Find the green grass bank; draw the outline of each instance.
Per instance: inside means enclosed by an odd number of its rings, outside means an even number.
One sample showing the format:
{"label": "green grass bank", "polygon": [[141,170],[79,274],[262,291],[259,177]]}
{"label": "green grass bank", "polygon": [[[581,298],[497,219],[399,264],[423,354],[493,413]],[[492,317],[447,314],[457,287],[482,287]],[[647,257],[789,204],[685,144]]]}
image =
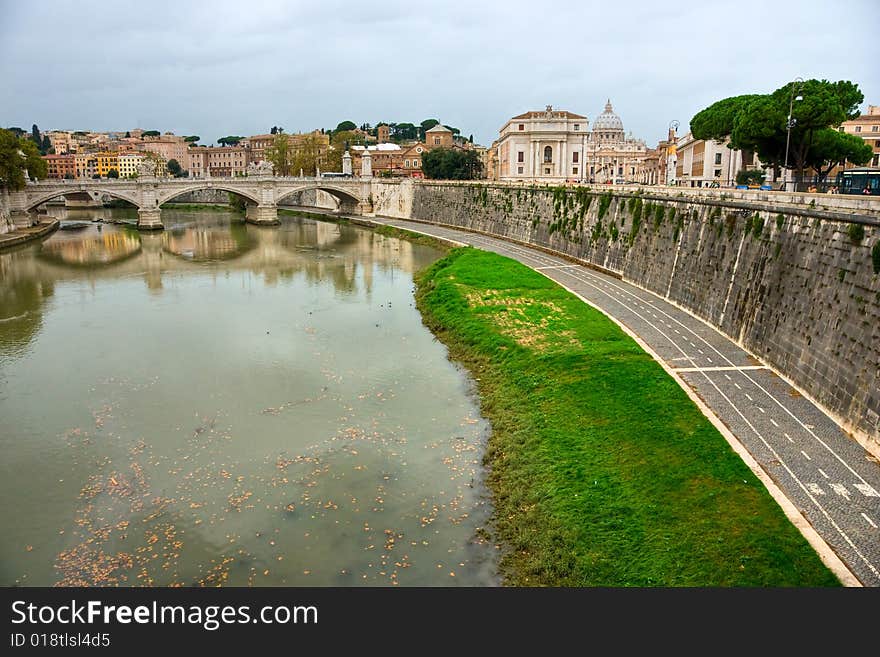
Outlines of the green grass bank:
{"label": "green grass bank", "polygon": [[426,324],[449,349],[451,358],[464,364],[476,379],[482,412],[493,428],[485,458],[495,511],[493,538],[502,545],[501,570],[506,585],[527,586],[825,587],[841,585],[750,470],[672,378],[609,319],[545,277],[511,259],[470,248],[456,248],[417,276],[417,303]]}

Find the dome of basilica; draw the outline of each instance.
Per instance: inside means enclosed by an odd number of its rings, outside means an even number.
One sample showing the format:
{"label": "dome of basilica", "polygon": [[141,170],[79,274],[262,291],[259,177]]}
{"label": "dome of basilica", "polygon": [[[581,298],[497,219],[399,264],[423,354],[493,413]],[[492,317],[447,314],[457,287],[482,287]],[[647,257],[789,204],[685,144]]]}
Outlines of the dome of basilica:
{"label": "dome of basilica", "polygon": [[621,119],[613,110],[611,103],[609,98],[604,110],[595,120],[593,124],[593,131],[617,131],[624,132],[623,124]]}

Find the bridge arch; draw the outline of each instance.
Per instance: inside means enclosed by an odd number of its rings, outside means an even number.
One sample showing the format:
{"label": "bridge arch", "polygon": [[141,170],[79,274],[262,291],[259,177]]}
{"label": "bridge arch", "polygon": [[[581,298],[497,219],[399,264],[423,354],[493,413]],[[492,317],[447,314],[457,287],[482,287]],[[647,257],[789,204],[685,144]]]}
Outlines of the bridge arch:
{"label": "bridge arch", "polygon": [[340,208],[345,207],[355,207],[363,200],[352,190],[331,185],[323,184],[310,184],[298,186],[294,188],[284,190],[279,192],[276,198],[276,204],[281,204],[283,200],[290,196],[304,192],[314,190],[323,191],[331,195],[338,201]]}
{"label": "bridge arch", "polygon": [[176,189],[166,193],[158,199],[158,206],[161,206],[177,197],[187,193],[206,190],[219,190],[235,194],[244,198],[256,205],[260,205],[260,201],[252,192],[243,190],[233,185],[226,185],[225,184],[207,183],[196,184]]}
{"label": "bridge arch", "polygon": [[[32,211],[38,206],[54,198],[66,196],[68,194],[79,193],[83,191],[79,189],[61,189],[44,193],[40,196],[28,199],[27,204],[26,211]],[[94,189],[85,190],[85,191],[98,193],[129,202],[137,208],[140,208],[138,201],[127,194],[100,188]]]}

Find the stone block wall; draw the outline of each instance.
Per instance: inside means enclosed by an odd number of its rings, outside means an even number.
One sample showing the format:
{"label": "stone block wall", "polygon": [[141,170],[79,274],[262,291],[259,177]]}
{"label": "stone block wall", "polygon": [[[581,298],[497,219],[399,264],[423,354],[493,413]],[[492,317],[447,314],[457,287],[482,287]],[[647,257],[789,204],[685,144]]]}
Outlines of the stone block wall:
{"label": "stone block wall", "polygon": [[582,188],[515,187],[486,185],[417,183],[414,189],[411,218],[484,232],[547,248],[608,270],[695,313],[790,379],[848,430],[862,438],[880,444],[880,271],[880,228],[864,215],[855,215],[855,222],[828,220],[808,205],[763,201],[759,209],[738,207],[736,202],[652,191],[617,192]]}

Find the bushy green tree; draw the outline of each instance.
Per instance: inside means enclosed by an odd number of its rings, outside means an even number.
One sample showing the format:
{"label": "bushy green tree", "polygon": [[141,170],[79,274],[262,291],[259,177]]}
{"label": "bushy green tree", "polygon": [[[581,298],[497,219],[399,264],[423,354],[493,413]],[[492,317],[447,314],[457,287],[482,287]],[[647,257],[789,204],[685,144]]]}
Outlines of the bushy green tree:
{"label": "bushy green tree", "polygon": [[142,133],[142,137],[160,136],[160,132],[157,130],[147,130]]}
{"label": "bushy green tree", "polygon": [[355,130],[357,127],[355,123],[351,121],[343,121],[338,124],[335,130],[332,131],[334,135],[338,132]]}
{"label": "bushy green tree", "polygon": [[32,178],[38,179],[45,178],[47,174],[47,164],[41,157],[37,146],[30,136],[17,137],[14,133],[8,130],[0,129],[0,184],[11,190],[19,190],[25,187],[27,181],[25,173]]}
{"label": "bushy green tree", "polygon": [[422,158],[422,169],[427,178],[457,180],[476,179],[481,177],[483,165],[475,151],[449,148],[435,148],[424,154]]}
{"label": "bushy green tree", "polygon": [[[786,143],[788,139],[788,166],[801,171],[824,152],[833,156],[836,151],[849,149],[852,153],[852,146],[823,132],[859,115],[858,106],[865,99],[857,85],[849,81],[810,80],[787,83],[770,94],[756,94],[731,97],[718,101],[696,114],[690,122],[691,131],[695,138],[721,140],[729,138],[729,147],[754,152],[764,164],[780,167],[785,165]],[[792,118],[790,132],[788,118],[790,105]],[[802,100],[792,100],[799,94]]]}

